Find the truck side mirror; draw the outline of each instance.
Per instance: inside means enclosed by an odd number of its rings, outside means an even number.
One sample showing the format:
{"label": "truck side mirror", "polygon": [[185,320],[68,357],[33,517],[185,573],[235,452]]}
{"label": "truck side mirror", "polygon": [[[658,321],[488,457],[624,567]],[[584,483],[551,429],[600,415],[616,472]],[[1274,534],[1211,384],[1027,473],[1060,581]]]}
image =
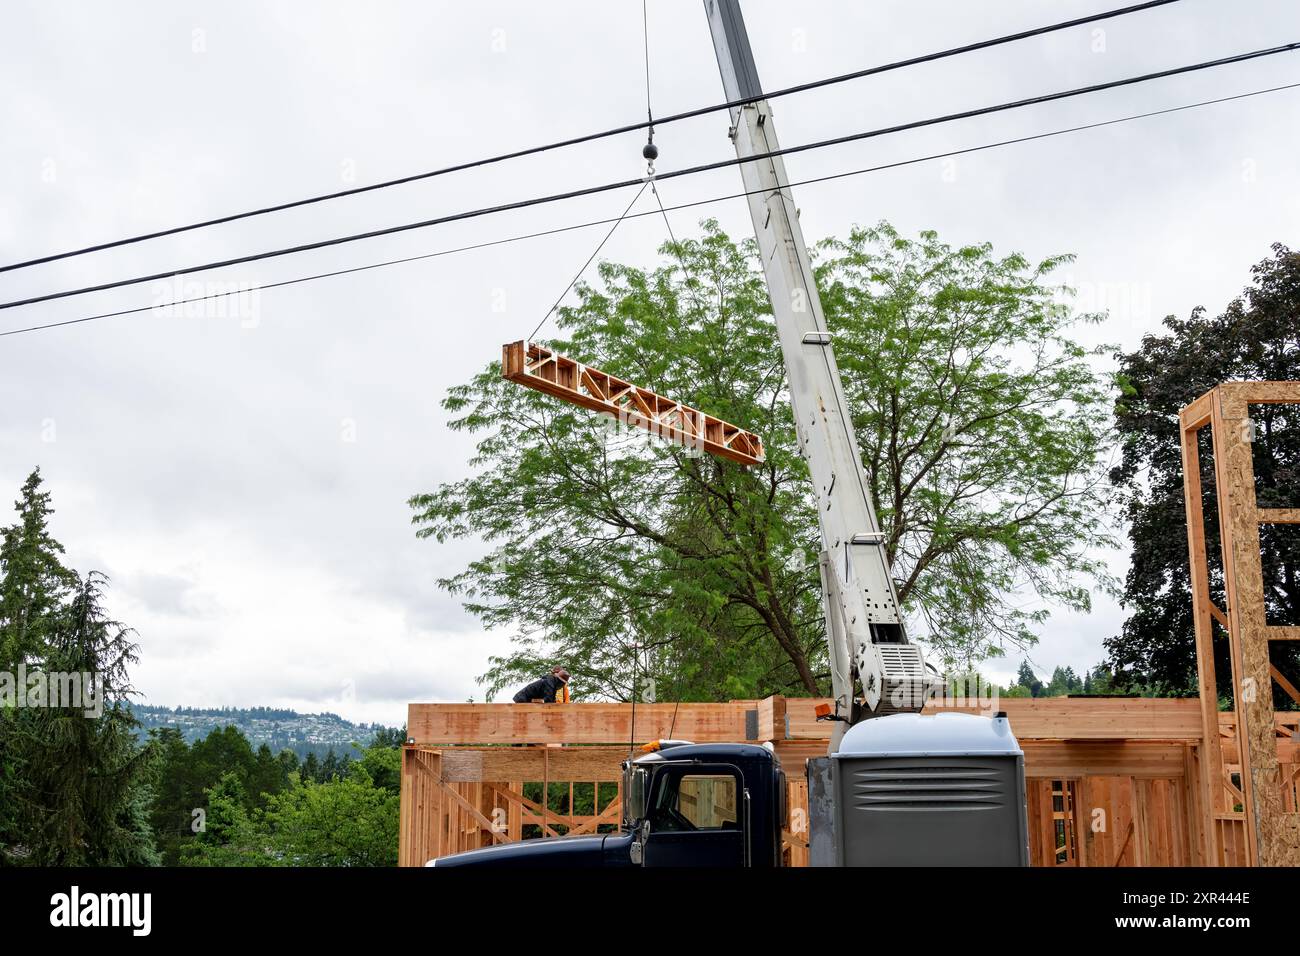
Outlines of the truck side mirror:
{"label": "truck side mirror", "polygon": [[644,850],[645,844],[648,840],[650,832],[650,825],[648,820],[641,824],[629,849],[629,858],[634,865],[642,865],[644,858]]}

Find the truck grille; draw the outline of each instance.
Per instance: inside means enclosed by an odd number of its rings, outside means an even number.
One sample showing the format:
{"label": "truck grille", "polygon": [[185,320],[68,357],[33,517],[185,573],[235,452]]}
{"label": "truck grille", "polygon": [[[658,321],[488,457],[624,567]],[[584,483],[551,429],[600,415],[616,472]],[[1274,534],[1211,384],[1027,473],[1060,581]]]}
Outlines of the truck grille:
{"label": "truck grille", "polygon": [[999,785],[999,771],[993,768],[921,765],[913,767],[899,766],[889,768],[861,769],[853,771],[853,795],[856,808],[871,811],[953,811],[997,810],[1003,806],[1004,795]]}

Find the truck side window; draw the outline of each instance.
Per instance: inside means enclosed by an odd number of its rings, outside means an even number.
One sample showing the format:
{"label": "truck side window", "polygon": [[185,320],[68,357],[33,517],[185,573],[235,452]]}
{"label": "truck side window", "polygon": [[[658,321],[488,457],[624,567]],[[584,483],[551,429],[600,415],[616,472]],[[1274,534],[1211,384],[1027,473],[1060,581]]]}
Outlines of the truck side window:
{"label": "truck side window", "polygon": [[718,830],[740,830],[738,807],[738,779],[733,774],[705,773],[687,773],[665,781],[658,794],[651,820],[652,830],[661,831]]}

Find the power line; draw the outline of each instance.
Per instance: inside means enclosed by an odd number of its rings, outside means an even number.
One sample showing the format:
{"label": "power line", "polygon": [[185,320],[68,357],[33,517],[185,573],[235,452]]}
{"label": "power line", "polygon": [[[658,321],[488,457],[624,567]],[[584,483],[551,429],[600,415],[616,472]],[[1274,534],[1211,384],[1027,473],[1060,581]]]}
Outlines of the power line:
{"label": "power line", "polygon": [[[440,257],[619,222],[621,219],[604,219],[565,226],[413,256],[389,260],[239,289],[178,300],[162,304],[138,307],[0,332],[0,337],[22,334],[157,310],[163,310],[232,295],[245,294]],[[805,186],[962,155],[966,155],[1008,146],[1224,103],[1287,90],[1300,89],[1299,82],[1086,124],[883,164],[791,182],[788,187]],[[622,220],[642,218],[747,197],[756,191],[747,191],[709,199],[694,201],[623,216]]]}
{"label": "power line", "polygon": [[884,73],[1047,34],[1081,25],[1098,22],[1174,3],[1179,0],[1150,0],[1144,2],[969,44],[800,84],[753,97],[739,99],[669,115],[656,120],[648,115],[646,121],[626,125],[411,175],[281,203],[44,256],[1,266],[0,273],[6,272],[251,218],[456,173],[654,127],[743,106],[761,99],[773,99]]}
{"label": "power line", "polygon": [[[768,151],[694,166],[654,175],[659,180],[688,176],[775,157],[818,149],[1049,102],[1293,51],[1300,49],[1300,41],[1288,44],[1137,76],[896,125]],[[194,273],[254,262],[424,228],[626,188],[643,182],[643,178],[635,178],[456,213],[430,219],[165,271],[157,273],[0,303],[1,310],[112,289]]]}

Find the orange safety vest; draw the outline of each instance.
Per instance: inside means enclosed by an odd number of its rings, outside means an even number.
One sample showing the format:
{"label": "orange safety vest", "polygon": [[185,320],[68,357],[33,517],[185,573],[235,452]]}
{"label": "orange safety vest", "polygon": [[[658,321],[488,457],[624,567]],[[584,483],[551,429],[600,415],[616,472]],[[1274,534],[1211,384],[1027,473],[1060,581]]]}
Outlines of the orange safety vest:
{"label": "orange safety vest", "polygon": [[566,703],[570,702],[569,690],[567,684],[568,683],[563,683],[557,694],[556,703]]}

